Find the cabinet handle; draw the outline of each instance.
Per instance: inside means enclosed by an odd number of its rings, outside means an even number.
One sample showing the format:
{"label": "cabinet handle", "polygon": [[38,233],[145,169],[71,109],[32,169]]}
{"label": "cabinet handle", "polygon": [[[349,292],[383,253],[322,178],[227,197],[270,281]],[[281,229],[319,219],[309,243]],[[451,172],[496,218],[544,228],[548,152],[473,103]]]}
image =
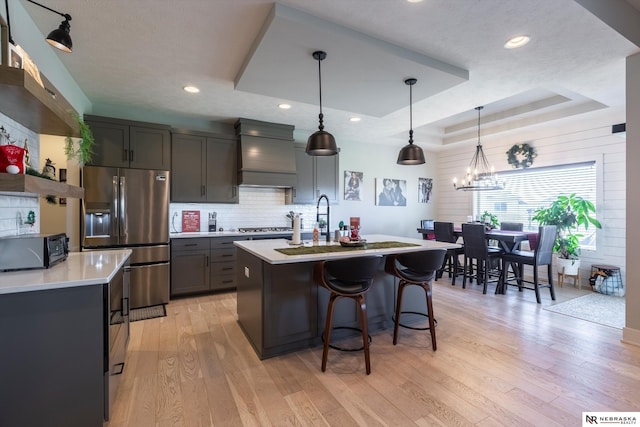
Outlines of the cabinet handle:
{"label": "cabinet handle", "polygon": [[128,161],[128,150],[124,149],[123,148],[122,159],[124,161]]}
{"label": "cabinet handle", "polygon": [[[125,363],[123,362],[121,363],[120,363],[113,365],[114,371],[114,373],[110,374],[113,376],[122,374],[124,370],[124,367]],[[120,368],[119,371],[115,372],[115,367]]]}
{"label": "cabinet handle", "polygon": [[229,241],[231,242],[221,242],[222,245],[232,245],[233,243],[233,241]]}
{"label": "cabinet handle", "polygon": [[233,280],[225,280],[223,281],[221,282],[223,283],[233,283]]}
{"label": "cabinet handle", "polygon": [[195,243],[191,243],[183,245],[186,247],[197,246],[197,244]]}
{"label": "cabinet handle", "polygon": [[[129,315],[130,307],[130,302],[128,297],[124,298],[123,299],[123,316],[127,316]],[[126,311],[124,309],[126,305]],[[126,304],[125,303],[126,300]]]}
{"label": "cabinet handle", "polygon": [[134,160],[134,150],[130,150],[130,159],[129,159],[132,163]]}
{"label": "cabinet handle", "polygon": [[205,194],[205,187],[203,184],[201,187],[201,196],[204,196]]}
{"label": "cabinet handle", "polygon": [[293,196],[294,198],[297,197],[297,191],[296,187],[293,187]]}
{"label": "cabinet handle", "polygon": [[233,270],[233,267],[228,267],[226,268],[222,268],[222,271]]}
{"label": "cabinet handle", "polygon": [[222,257],[231,257],[234,255],[232,254],[223,254]]}
{"label": "cabinet handle", "polygon": [[206,265],[208,268],[209,264],[209,257],[208,255],[204,258],[206,258]]}
{"label": "cabinet handle", "polygon": [[232,186],[232,197],[235,198],[236,196],[237,188],[236,186]]}

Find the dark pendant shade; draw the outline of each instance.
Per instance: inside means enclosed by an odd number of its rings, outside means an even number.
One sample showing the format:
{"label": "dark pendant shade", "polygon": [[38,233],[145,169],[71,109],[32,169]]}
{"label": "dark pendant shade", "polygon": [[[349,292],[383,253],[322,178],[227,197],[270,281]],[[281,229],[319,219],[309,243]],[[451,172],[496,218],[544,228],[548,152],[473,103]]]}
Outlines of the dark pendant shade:
{"label": "dark pendant shade", "polygon": [[413,78],[409,78],[405,80],[405,84],[409,86],[410,90],[410,120],[409,143],[400,150],[397,160],[397,164],[402,165],[417,165],[425,163],[425,158],[423,150],[420,147],[413,144],[412,112],[412,86],[417,83],[417,79]]}
{"label": "dark pendant shade", "polygon": [[70,25],[67,19],[60,24],[59,28],[54,30],[50,32],[46,39],[49,44],[63,51],[70,53],[72,52],[72,41],[70,35]]}
{"label": "dark pendant shade", "polygon": [[400,151],[397,160],[397,164],[404,165],[416,165],[425,163],[425,158],[423,150],[418,146],[410,143],[404,146]]}
{"label": "dark pendant shade", "polygon": [[306,153],[313,156],[332,156],[338,154],[337,146],[333,135],[323,130],[319,130],[309,136],[306,147]]}

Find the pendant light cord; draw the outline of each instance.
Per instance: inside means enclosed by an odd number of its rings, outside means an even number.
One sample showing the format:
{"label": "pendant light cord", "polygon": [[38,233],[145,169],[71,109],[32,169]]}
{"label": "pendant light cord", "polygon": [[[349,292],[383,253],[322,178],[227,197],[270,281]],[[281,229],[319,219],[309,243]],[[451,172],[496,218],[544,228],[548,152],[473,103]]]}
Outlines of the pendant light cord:
{"label": "pendant light cord", "polygon": [[478,140],[477,145],[479,146],[481,145],[480,140],[480,112],[483,108],[483,106],[478,106],[480,107],[476,107],[476,108],[478,112],[478,126],[477,130]]}
{"label": "pendant light cord", "polygon": [[321,132],[324,128],[323,123],[322,102],[322,88],[321,83],[322,85],[321,72],[321,65],[322,57],[318,57],[318,63],[319,85],[319,111],[320,109],[319,118],[319,129]]}
{"label": "pendant light cord", "polygon": [[412,84],[409,85],[410,89],[410,127],[409,136],[410,136],[409,140],[409,144],[413,144],[413,138],[412,119]]}

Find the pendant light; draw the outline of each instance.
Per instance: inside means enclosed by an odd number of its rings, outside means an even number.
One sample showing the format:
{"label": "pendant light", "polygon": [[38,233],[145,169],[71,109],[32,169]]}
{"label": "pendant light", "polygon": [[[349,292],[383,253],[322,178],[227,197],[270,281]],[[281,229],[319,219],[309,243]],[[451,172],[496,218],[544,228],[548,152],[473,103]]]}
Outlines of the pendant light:
{"label": "pendant light", "polygon": [[417,83],[417,79],[413,78],[409,78],[404,81],[406,85],[408,85],[410,89],[410,120],[409,143],[400,150],[397,160],[397,164],[404,165],[417,165],[426,163],[423,151],[419,146],[413,144],[412,114],[412,86]]}
{"label": "pendant light", "polygon": [[456,178],[452,179],[455,190],[472,191],[500,190],[504,189],[504,183],[496,173],[493,168],[489,163],[484,153],[480,140],[480,112],[484,106],[479,106],[475,108],[478,112],[478,137],[476,151],[471,160],[467,169],[463,182],[459,185]]}
{"label": "pendant light", "polygon": [[338,150],[336,145],[335,138],[328,132],[324,131],[322,107],[321,69],[321,61],[325,59],[327,54],[323,51],[314,51],[312,57],[318,61],[319,87],[319,91],[320,95],[319,100],[320,109],[319,118],[319,130],[309,136],[305,150],[308,155],[315,156],[332,156],[338,154]]}
{"label": "pendant light", "polygon": [[70,26],[69,21],[72,19],[70,15],[59,12],[32,0],[27,0],[27,1],[64,17],[64,21],[62,21],[58,29],[51,31],[47,37],[46,40],[49,44],[65,52],[70,53],[72,52],[72,41],[70,35]]}

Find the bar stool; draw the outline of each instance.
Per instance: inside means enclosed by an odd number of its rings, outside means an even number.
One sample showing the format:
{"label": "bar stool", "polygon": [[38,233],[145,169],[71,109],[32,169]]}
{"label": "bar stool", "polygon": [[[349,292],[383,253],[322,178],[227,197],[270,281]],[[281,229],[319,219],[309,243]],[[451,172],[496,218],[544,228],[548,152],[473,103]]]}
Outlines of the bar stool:
{"label": "bar stool", "polygon": [[[394,318],[394,330],[393,345],[397,344],[399,326],[416,330],[429,330],[431,335],[432,347],[434,351],[437,349],[435,327],[437,323],[434,316],[432,301],[431,283],[435,276],[437,271],[443,264],[448,250],[442,248],[387,256],[385,264],[385,271],[399,279],[397,302]],[[420,313],[408,311],[402,311],[402,304],[403,294],[405,287],[410,285],[415,285],[420,286],[424,289],[426,298],[427,313]],[[429,327],[425,328],[408,326],[400,323],[400,318],[402,314],[410,314],[408,313],[421,315],[428,318]]]}
{"label": "bar stool", "polygon": [[[451,285],[454,285],[459,271],[461,271],[462,267],[459,262],[459,255],[464,255],[464,247],[459,247],[461,248],[448,249],[443,264],[436,274],[436,282],[440,276],[441,278],[443,273],[445,270],[452,279]],[[441,242],[456,243],[458,239],[454,232],[454,224],[451,222],[440,222],[436,221],[434,224],[435,240]]]}
{"label": "bar stool", "polygon": [[[365,256],[338,260],[322,261],[314,265],[314,282],[330,291],[325,328],[323,335],[323,352],[321,369],[323,373],[326,369],[331,336],[334,309],[336,301],[340,298],[350,298],[355,301],[359,309],[360,329],[362,336],[366,370],[367,375],[371,373],[370,362],[369,341],[367,315],[365,295],[373,282],[373,278],[380,266],[382,257],[378,256]],[[337,346],[330,347],[340,350]]]}

